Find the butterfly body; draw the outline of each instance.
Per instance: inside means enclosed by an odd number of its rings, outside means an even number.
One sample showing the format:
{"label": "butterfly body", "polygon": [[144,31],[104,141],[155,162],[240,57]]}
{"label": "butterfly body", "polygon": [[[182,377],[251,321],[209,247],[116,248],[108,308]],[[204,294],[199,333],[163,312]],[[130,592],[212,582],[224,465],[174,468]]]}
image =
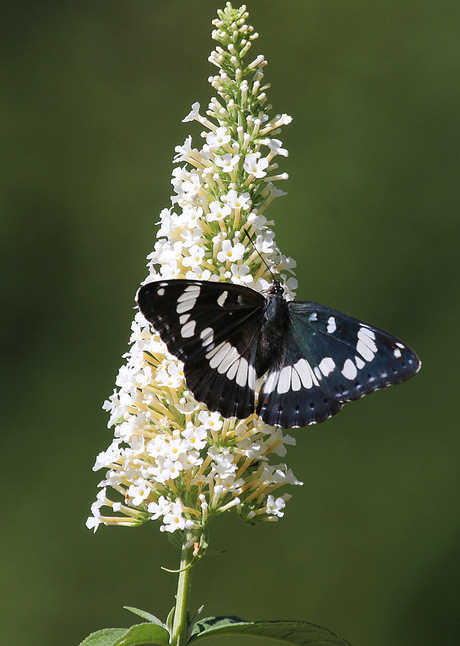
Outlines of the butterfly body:
{"label": "butterfly body", "polygon": [[289,314],[287,302],[283,297],[283,291],[279,281],[275,281],[271,289],[265,299],[263,310],[259,336],[257,346],[255,364],[256,373],[258,378],[262,377],[268,370],[274,359],[282,349],[285,337],[288,332],[289,324]]}
{"label": "butterfly body", "polygon": [[[281,284],[275,279],[266,297],[250,288],[230,283],[174,279],[145,284],[138,292],[138,304],[143,314],[159,333],[171,353],[184,363],[184,373],[187,385],[197,400],[205,403],[210,410],[218,411],[225,417],[245,418],[254,412],[257,403],[256,412],[266,423],[291,428],[321,422],[338,412],[344,404],[381,388],[404,381],[419,370],[420,362],[416,354],[397,338],[375,327],[335,310],[312,302],[286,301]],[[267,375],[259,391],[257,382],[263,375]]]}

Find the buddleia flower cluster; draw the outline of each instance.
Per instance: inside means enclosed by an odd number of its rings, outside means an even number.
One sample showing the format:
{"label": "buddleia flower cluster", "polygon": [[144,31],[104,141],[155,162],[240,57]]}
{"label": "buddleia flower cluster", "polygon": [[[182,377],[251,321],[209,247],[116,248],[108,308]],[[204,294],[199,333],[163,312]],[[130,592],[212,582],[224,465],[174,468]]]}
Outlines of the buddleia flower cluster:
{"label": "buddleia flower cluster", "polygon": [[[290,495],[279,491],[285,484],[301,485],[287,465],[278,462],[295,440],[277,427],[268,426],[254,415],[245,420],[225,419],[195,400],[185,384],[182,364],[173,357],[139,311],[133,320],[130,346],[116,380],[116,390],[103,407],[110,413],[109,427],[114,428],[114,438],[109,448],[98,456],[94,469],[108,469],[86,525],[96,530],[99,524],[136,526],[148,520],[159,521],[161,531],[186,535],[190,544],[199,542],[211,517],[230,510],[249,522],[280,519]],[[184,122],[196,121],[203,127],[201,148],[194,148],[191,137],[175,149],[172,206],[161,212],[157,239],[149,258],[147,282],[177,278],[234,282],[262,292],[270,287],[272,280],[267,265],[279,273],[287,298],[292,298],[297,284],[292,274],[295,262],[278,251],[270,223],[264,215],[273,198],[283,194],[274,184],[288,175],[279,173],[275,158],[288,156],[277,136],[281,127],[292,121],[286,114],[270,117],[263,72],[266,62],[263,55],[250,59],[251,44],[258,36],[246,22],[248,16],[245,6],[234,10],[229,2],[218,14],[212,36],[218,44],[208,59],[219,71],[208,80],[218,96],[213,97],[204,115],[196,102]]]}

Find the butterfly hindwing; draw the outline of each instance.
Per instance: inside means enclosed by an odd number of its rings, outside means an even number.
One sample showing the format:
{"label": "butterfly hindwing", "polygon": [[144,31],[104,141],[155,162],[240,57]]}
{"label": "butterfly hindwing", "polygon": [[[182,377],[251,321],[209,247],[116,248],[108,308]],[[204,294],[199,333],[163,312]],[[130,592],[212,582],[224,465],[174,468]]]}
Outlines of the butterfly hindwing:
{"label": "butterfly hindwing", "polygon": [[291,428],[322,422],[338,412],[344,403],[357,399],[378,389],[402,382],[417,372],[421,364],[415,353],[406,345],[386,332],[333,309],[311,302],[288,302],[289,326],[284,345],[276,363],[269,371],[260,393],[257,411],[266,423]]}
{"label": "butterfly hindwing", "polygon": [[343,403],[354,400],[381,388],[402,382],[417,372],[420,367],[420,362],[417,356],[410,348],[395,337],[384,331],[333,309],[311,302],[291,302],[289,308],[292,334],[306,359],[314,368],[314,373],[323,392],[329,397]]}
{"label": "butterfly hindwing", "polygon": [[259,394],[257,412],[267,424],[281,426],[285,428],[301,427],[324,421],[339,411],[343,404],[330,397],[323,391],[315,374],[313,365],[306,359],[301,347],[297,343],[293,335],[289,332],[278,361],[270,370]]}
{"label": "butterfly hindwing", "polygon": [[139,290],[138,301],[141,311],[159,333],[171,353],[184,362],[184,372],[187,385],[197,400],[205,403],[210,410],[219,412],[226,417],[234,416],[244,418],[253,413],[256,384],[254,363],[265,298],[255,291],[239,285],[206,281],[176,279],[147,284]]}

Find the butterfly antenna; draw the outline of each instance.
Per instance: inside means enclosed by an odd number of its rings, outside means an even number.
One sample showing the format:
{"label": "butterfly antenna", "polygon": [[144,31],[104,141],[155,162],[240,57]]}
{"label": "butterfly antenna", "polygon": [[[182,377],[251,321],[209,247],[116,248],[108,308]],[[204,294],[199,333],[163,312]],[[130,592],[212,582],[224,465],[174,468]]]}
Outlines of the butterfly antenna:
{"label": "butterfly antenna", "polygon": [[[264,264],[271,275],[274,281],[278,280],[275,276],[272,270],[268,264],[265,259],[256,247],[254,242],[249,233],[247,229],[243,228],[243,232],[245,233],[254,249],[260,258],[263,264]],[[279,271],[278,273],[277,271],[278,275],[279,277]]]}

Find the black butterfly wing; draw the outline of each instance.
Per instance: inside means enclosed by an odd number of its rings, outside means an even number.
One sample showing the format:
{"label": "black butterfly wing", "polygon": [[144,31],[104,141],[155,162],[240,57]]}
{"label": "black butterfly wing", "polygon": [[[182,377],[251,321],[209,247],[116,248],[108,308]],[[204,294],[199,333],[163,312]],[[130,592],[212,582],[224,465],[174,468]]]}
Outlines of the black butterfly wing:
{"label": "black butterfly wing", "polygon": [[[404,381],[419,370],[420,362],[416,354],[406,345],[388,333],[330,308],[312,302],[289,302],[288,307],[288,329],[280,348],[268,370],[268,374],[259,396],[257,412],[266,423],[291,428],[322,422],[339,411],[343,404],[384,387]],[[171,280],[151,283],[139,289],[138,302],[142,312],[160,334],[171,353],[184,362],[184,372],[188,386],[198,400],[227,417],[245,418],[253,412],[257,377],[255,366],[262,327],[265,298],[254,290],[233,284],[203,281]]]}
{"label": "black butterfly wing", "polygon": [[314,303],[293,302],[288,305],[293,336],[314,368],[314,372],[323,391],[338,402],[352,401],[385,387],[403,382],[420,370],[420,360],[412,349],[397,338],[385,331],[336,310]]}
{"label": "black butterfly wing", "polygon": [[159,333],[171,353],[184,363],[184,370],[187,386],[198,401],[204,402],[211,411],[218,411],[226,417],[236,416],[243,419],[254,412],[254,401],[256,385],[254,362],[265,299],[261,294],[249,288],[229,283],[177,279],[150,283],[142,287],[138,293],[138,304],[145,317]]}
{"label": "black butterfly wing", "polygon": [[302,427],[324,421],[339,411],[343,404],[328,396],[321,387],[318,379],[315,374],[313,361],[306,358],[305,348],[297,342],[290,328],[283,347],[276,363],[271,367],[259,394],[257,413],[267,424],[281,426],[285,428]]}
{"label": "black butterfly wing", "polygon": [[254,364],[258,337],[261,325],[256,321],[235,332],[232,336],[221,342],[197,361],[184,364],[184,372],[187,385],[197,400],[205,403],[209,410],[219,412],[225,417],[235,417],[243,419],[254,413],[256,385],[257,378]]}
{"label": "black butterfly wing", "polygon": [[289,330],[284,349],[277,364],[270,370],[259,397],[258,412],[267,423],[280,425],[285,427],[302,426],[323,421],[340,410],[344,403],[357,399],[378,389],[405,381],[420,369],[420,361],[415,353],[397,338],[382,330],[333,309],[315,303],[290,302],[288,306],[289,312]]}

